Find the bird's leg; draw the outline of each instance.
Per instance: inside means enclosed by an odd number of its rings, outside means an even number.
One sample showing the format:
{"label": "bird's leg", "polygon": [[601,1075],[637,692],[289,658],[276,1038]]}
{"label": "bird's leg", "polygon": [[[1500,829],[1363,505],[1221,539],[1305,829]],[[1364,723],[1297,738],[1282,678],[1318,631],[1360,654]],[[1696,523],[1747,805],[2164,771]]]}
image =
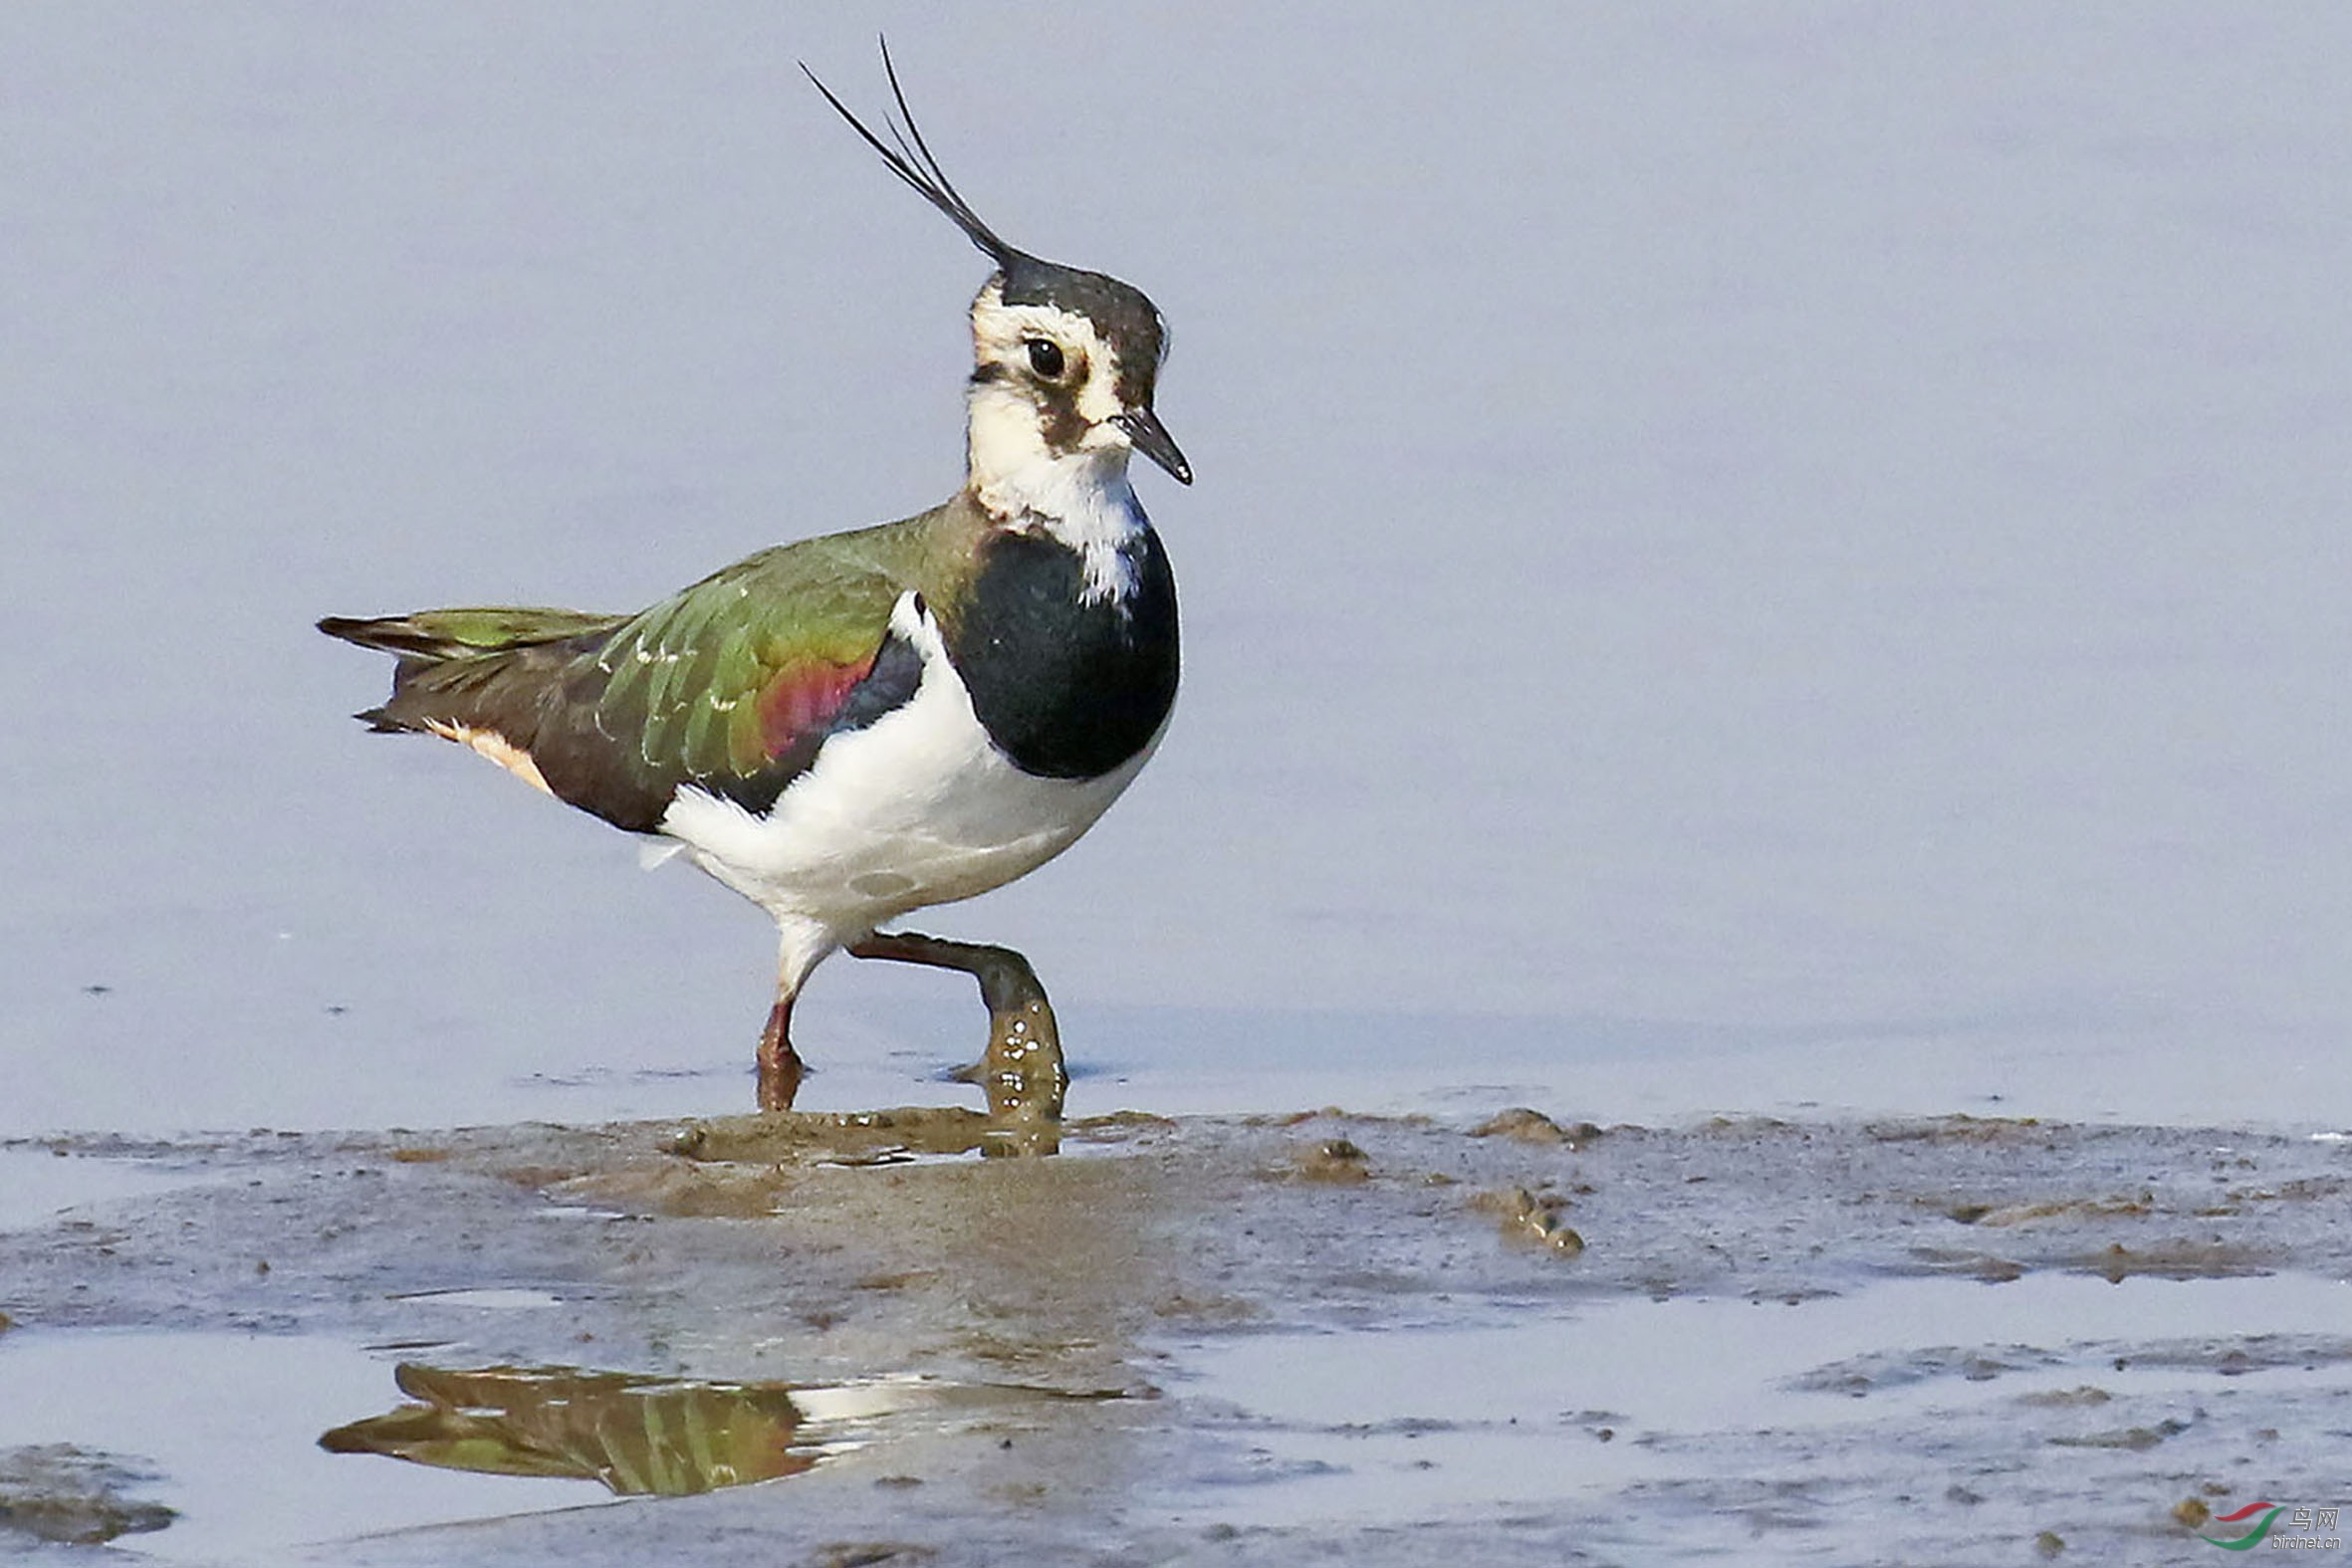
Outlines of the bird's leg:
{"label": "bird's leg", "polygon": [[764,1028],[757,1049],[759,1108],[763,1111],[790,1111],[807,1069],[789,1038],[795,993],[781,988]]}
{"label": "bird's leg", "polygon": [[835,947],[828,932],[811,922],[780,914],[778,918],[780,949],[775,1001],[761,1036],[756,1055],[758,1074],[758,1107],[764,1112],[790,1111],[808,1069],[792,1044],[790,1029],[795,1001],[813,971]]}
{"label": "bird's leg", "polygon": [[1014,950],[905,933],[877,933],[846,950],[859,959],[891,960],[960,971],[974,976],[992,1015],[991,1037],[984,1059],[959,1075],[984,1086],[992,1120],[1058,1121],[1062,1111],[1067,1081],[1056,1018],[1046,994],[1028,960]]}

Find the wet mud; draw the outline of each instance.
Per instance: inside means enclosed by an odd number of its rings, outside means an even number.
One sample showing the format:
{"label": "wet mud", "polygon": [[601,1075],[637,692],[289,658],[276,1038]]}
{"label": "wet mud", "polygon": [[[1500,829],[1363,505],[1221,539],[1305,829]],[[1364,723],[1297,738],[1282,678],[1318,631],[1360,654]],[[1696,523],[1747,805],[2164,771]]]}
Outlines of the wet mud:
{"label": "wet mud", "polygon": [[[1522,1106],[1463,1121],[1314,1114],[1173,1121],[1136,1114],[1063,1123],[1057,1159],[1001,1158],[982,1117],[930,1109],[617,1125],[15,1143],[0,1160],[168,1176],[0,1232],[0,1551],[56,1552],[81,1517],[124,1547],[192,1561],[383,1563],[1300,1562],[1645,1562],[1687,1556],[1854,1562],[2202,1561],[2243,1504],[2334,1505],[2352,1464],[2352,1144],[2280,1133],[1976,1120],[1596,1127]],[[252,1470],[311,1460],[379,1485],[433,1467],[494,1489],[410,1518],[224,1519],[231,1499],[173,1479],[174,1413],[159,1396],[148,1444],[89,1431],[64,1368],[184,1350],[189,1378],[239,1345]],[[333,1412],[295,1434],[262,1428],[299,1393]],[[352,1394],[295,1370],[347,1360]]]}
{"label": "wet mud", "polygon": [[139,1465],[66,1443],[0,1450],[0,1551],[8,1551],[10,1542],[21,1550],[35,1543],[83,1546],[103,1545],[122,1535],[165,1529],[175,1516],[170,1508],[139,1498],[138,1490],[156,1476]]}

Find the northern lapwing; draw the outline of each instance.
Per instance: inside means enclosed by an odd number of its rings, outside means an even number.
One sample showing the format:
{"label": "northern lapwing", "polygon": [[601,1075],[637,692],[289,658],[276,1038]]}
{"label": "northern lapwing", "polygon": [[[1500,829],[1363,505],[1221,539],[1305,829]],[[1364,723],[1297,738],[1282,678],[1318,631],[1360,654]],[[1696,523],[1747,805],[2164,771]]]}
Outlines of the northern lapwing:
{"label": "northern lapwing", "polygon": [[381,619],[324,618],[322,632],[397,656],[389,700],[357,716],[379,732],[424,732],[463,743],[553,796],[687,857],[774,916],[782,942],[776,996],[756,1052],[761,1108],[790,1108],[805,1070],[790,1035],[794,1003],[814,969],[835,951],[969,972],[993,1014],[989,1050],[975,1069],[997,1118],[1058,1119],[1066,1082],[1054,1012],[1028,961],[1011,950],[878,929],[915,909],[973,897],[1027,874],[1072,845],[1133,781],[1164,734],[1179,682],[1178,604],[1169,561],[1129,482],[1129,456],[1139,451],[1184,485],[1192,472],[1153,408],[1167,337],[1161,314],[1141,292],[1111,277],[1047,261],[1007,244],[956,191],[917,128],[885,47],[882,58],[896,111],[885,143],[813,75],[809,79],[898,177],[958,225],[995,266],[972,305],[966,484],[945,503],[906,520],[766,549],[633,615],[523,607],[440,609]]}

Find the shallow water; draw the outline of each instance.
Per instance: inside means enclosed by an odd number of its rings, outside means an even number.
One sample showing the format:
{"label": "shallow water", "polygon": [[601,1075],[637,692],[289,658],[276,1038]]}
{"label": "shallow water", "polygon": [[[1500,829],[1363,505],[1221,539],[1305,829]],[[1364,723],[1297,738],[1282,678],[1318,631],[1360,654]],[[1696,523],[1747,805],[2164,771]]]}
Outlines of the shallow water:
{"label": "shallow water", "polygon": [[[1527,1111],[1476,1126],[1417,1118],[1111,1119],[1070,1129],[1085,1159],[857,1164],[875,1129],[820,1117],[677,1124],[197,1140],[57,1163],[95,1171],[135,1158],[173,1169],[181,1190],[101,1197],[45,1225],[0,1232],[0,1269],[18,1325],[0,1333],[0,1492],[30,1446],[76,1445],[145,1478],[114,1501],[178,1515],[118,1549],[195,1562],[620,1564],[686,1551],[710,1564],[819,1560],[855,1542],[917,1560],[1294,1562],[1319,1551],[1366,1563],[1653,1561],[1666,1549],[1760,1561],[2013,1563],[2044,1533],[2095,1560],[2201,1561],[2189,1503],[2220,1517],[2252,1499],[2335,1506],[2352,1343],[2343,1145],[2260,1134],[1948,1119],[1564,1130]],[[1581,1248],[1541,1245],[1511,1218],[1513,1193],[1573,1224]]]}
{"label": "shallow water", "polygon": [[[2352,20],[2321,7],[2229,21],[2187,3],[2106,16],[2011,5],[1952,16],[1817,4],[1733,14],[1498,7],[1376,16],[1194,8],[1182,28],[1048,7],[1011,37],[975,15],[895,31],[901,68],[941,155],[1000,228],[1152,290],[1177,334],[1161,408],[1202,475],[1189,492],[1141,477],[1184,583],[1190,661],[1177,729],[1135,792],[1061,865],[932,925],[1027,948],[1069,1014],[1074,1054],[1177,1109],[1435,1093],[1488,1071],[1491,1034],[1602,1116],[1834,1105],[2191,1119],[2352,1120],[2352,843],[2343,832],[2352,730],[2331,720],[2352,644],[2342,598],[2351,222],[2334,190],[2352,145],[2334,75]],[[342,15],[249,0],[118,25],[71,6],[7,14],[11,342],[0,392],[9,511],[0,750],[0,1130],[424,1124],[728,1108],[764,1007],[771,942],[759,915],[447,748],[360,734],[384,669],[309,630],[316,615],[490,598],[634,605],[771,540],[907,513],[956,482],[962,304],[981,266],[800,84],[796,58],[871,109],[874,16],[588,6]],[[976,1048],[966,987],[839,963],[805,1011],[817,1104],[874,1103]]]}
{"label": "shallow water", "polygon": [[67,1438],[81,1446],[148,1456],[165,1478],[142,1493],[179,1510],[169,1528],[118,1541],[118,1547],[166,1560],[205,1563],[264,1560],[291,1547],[381,1530],[592,1503],[607,1495],[591,1481],[516,1481],[392,1464],[361,1469],[317,1448],[320,1432],[385,1398],[394,1355],[325,1338],[207,1332],[126,1331],[0,1339],[0,1448]]}
{"label": "shallow water", "polygon": [[179,1190],[202,1178],[151,1163],[88,1157],[39,1147],[14,1146],[0,1149],[0,1232],[37,1226],[84,1207]]}
{"label": "shallow water", "polygon": [[[1848,1295],[1780,1304],[1740,1299],[1621,1301],[1507,1327],[1434,1326],[1375,1334],[1263,1334],[1196,1348],[1185,1394],[1231,1405],[1263,1471],[1263,1484],[1195,1489],[1179,1516],[1278,1526],[1393,1523],[1494,1513],[1580,1494],[1596,1503],[1636,1485],[1686,1475],[1693,1440],[1716,1437],[1730,1465],[1773,1467],[1772,1450],[1814,1429],[2019,1424],[2026,1410],[2076,1407],[2093,1419],[2075,1425],[2094,1435],[2138,1399],[2187,1409],[2228,1395],[2260,1406],[2266,1387],[2321,1401],[2352,1387],[2352,1283],[2304,1278],[2166,1280],[2040,1275],[1997,1285],[1918,1279],[1886,1281]],[[2318,1336],[2336,1347],[2324,1361],[2230,1372],[2219,1348],[2143,1366],[2118,1366],[2114,1349],[2175,1341],[2240,1343],[2264,1336]],[[1883,1386],[1820,1371],[1876,1358],[1893,1364]],[[2018,1433],[2019,1458],[2050,1437],[2027,1426]],[[1999,1455],[1971,1453],[1978,1466]],[[2068,1397],[2095,1385],[2097,1398]]]}
{"label": "shallow water", "polygon": [[[1361,1529],[1449,1520],[1481,1523],[1537,1509],[1612,1512],[1643,1490],[1688,1480],[1695,1451],[1711,1446],[1723,1476],[1773,1472],[1806,1444],[1944,1428],[1951,1480],[2003,1471],[2052,1443],[2131,1451],[2130,1420],[2153,1408],[2212,1424],[2205,1407],[2284,1410],[2340,1398],[2352,1379],[2346,1284],[2293,1277],[2171,1281],[2035,1276],[2003,1285],[1897,1279],[1851,1295],[1784,1304],[1733,1299],[1605,1302],[1502,1326],[1393,1327],[1377,1333],[1266,1333],[1187,1346],[1168,1393],[1226,1456],[1137,1491],[1132,1512],[1152,1524],[1195,1529]],[[393,1361],[433,1357],[434,1346],[367,1347],[317,1337],[118,1330],[21,1339],[0,1352],[0,1450],[66,1435],[84,1448],[137,1455],[162,1476],[137,1494],[178,1510],[169,1527],[116,1544],[164,1561],[242,1561],[391,1530],[428,1540],[433,1526],[599,1505],[609,1491],[590,1477],[474,1473],[472,1463],[389,1464],[319,1450],[323,1429],[387,1402]],[[893,1474],[891,1446],[921,1434],[970,1433],[1039,1399],[1042,1391],[961,1387],[899,1377],[829,1388],[773,1386],[794,1412],[769,1478],[787,1483],[837,1456],[861,1453],[866,1469]],[[581,1437],[600,1456],[625,1423],[576,1391]],[[2333,1352],[2247,1367],[2230,1359],[2275,1335]],[[567,1394],[562,1368],[536,1374],[559,1398]],[[544,1437],[526,1461],[544,1465],[555,1451]],[[1884,1386],[1842,1369],[1873,1363]]]}

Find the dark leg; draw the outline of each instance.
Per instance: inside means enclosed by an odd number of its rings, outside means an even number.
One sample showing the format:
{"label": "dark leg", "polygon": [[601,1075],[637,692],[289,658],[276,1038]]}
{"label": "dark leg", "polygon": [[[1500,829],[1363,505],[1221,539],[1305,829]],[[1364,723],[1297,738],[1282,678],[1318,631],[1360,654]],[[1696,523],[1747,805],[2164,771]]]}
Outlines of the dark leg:
{"label": "dark leg", "polygon": [[1005,948],[952,941],[908,933],[878,933],[846,950],[859,959],[891,960],[960,971],[974,976],[992,1015],[991,1037],[984,1059],[962,1075],[984,1086],[992,1120],[1058,1121],[1061,1115],[1067,1082],[1055,1014],[1034,970],[1021,954]]}
{"label": "dark leg", "polygon": [[763,1111],[790,1110],[805,1074],[805,1065],[790,1041],[790,1024],[794,998],[789,994],[780,994],[761,1036],[757,1051],[759,1108]]}

